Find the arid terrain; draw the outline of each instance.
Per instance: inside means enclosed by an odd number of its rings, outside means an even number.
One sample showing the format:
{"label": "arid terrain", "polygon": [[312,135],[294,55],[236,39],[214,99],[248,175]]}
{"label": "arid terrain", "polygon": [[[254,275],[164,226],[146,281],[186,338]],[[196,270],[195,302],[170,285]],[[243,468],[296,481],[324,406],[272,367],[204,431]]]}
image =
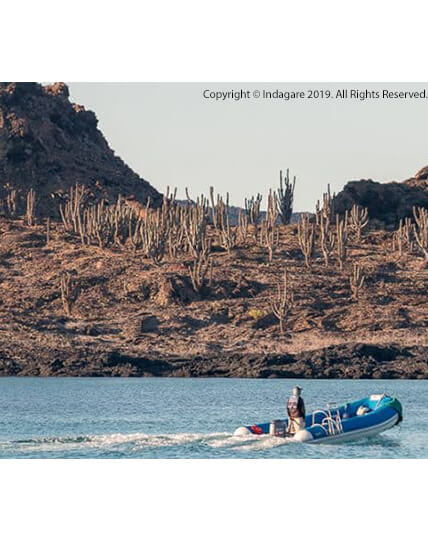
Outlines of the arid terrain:
{"label": "arid terrain", "polygon": [[326,195],[313,214],[292,214],[294,184],[287,175],[273,194],[262,193],[267,212],[261,213],[259,196],[245,200],[245,210],[229,207],[226,195],[176,202],[173,194],[163,195],[135,173],[111,150],[97,126],[96,114],[70,102],[66,84],[0,83],[0,375],[143,376],[147,375],[338,378],[428,378],[428,258],[427,249],[428,167],[406,181],[381,184],[370,180],[350,181],[337,196]]}
{"label": "arid terrain", "polygon": [[[416,255],[406,255],[400,261],[391,250],[391,232],[379,231],[363,234],[361,246],[350,246],[346,268],[342,273],[334,264],[326,269],[320,256],[314,259],[311,270],[305,268],[298,242],[296,225],[280,226],[280,245],[269,264],[266,249],[255,245],[237,247],[229,253],[214,251],[212,284],[202,296],[193,291],[185,261],[167,260],[157,267],[141,254],[118,248],[102,249],[96,246],[82,246],[77,238],[64,232],[62,223],[52,224],[50,240],[46,246],[46,230],[42,224],[30,229],[20,221],[9,221],[3,218],[0,222],[0,374],[37,375],[135,375],[284,377],[347,378],[428,378],[428,338],[427,269],[420,269],[421,259]],[[281,335],[270,304],[285,265],[294,293],[294,305]],[[65,316],[60,291],[60,275],[64,272],[72,273],[77,291],[71,314]],[[352,300],[349,281],[349,266],[357,259],[366,276],[358,301]]]}

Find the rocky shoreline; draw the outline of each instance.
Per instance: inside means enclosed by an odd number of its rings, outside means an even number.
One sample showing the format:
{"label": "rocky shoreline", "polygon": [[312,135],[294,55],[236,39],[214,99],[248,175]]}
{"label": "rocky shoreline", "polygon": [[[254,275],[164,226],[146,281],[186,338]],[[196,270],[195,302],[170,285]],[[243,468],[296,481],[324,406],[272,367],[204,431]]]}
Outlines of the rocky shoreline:
{"label": "rocky shoreline", "polygon": [[0,376],[65,376],[150,377],[154,376],[167,377],[301,378],[308,379],[428,379],[428,347],[420,346],[404,347],[397,345],[378,345],[360,343],[356,344],[342,344],[296,354],[272,355],[241,355],[234,353],[225,353],[190,357],[153,355],[140,357],[116,351],[93,354],[85,350],[55,350],[23,353],[18,358],[10,355],[11,348],[0,350]]}

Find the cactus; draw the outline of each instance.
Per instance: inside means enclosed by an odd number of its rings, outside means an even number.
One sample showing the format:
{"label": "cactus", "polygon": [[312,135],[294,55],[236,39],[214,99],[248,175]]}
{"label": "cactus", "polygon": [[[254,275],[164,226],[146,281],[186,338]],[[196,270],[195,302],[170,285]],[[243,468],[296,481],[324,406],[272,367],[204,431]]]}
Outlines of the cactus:
{"label": "cactus", "polygon": [[424,256],[425,268],[428,264],[428,210],[424,208],[420,207],[413,207],[413,213],[415,221],[414,234],[415,240],[421,251]]}
{"label": "cactus", "polygon": [[214,201],[214,188],[210,186],[210,194],[212,206],[212,219],[214,227],[217,233],[220,245],[230,254],[231,250],[237,245],[237,228],[230,225],[229,212],[229,193],[226,194],[226,201],[225,203],[221,195],[217,195],[217,202]]}
{"label": "cactus", "polygon": [[[203,243],[202,249],[197,251],[197,255],[192,261],[190,266],[188,266],[189,274],[195,292],[199,292],[207,286],[211,285],[213,268],[213,261],[211,255],[211,242],[207,237]],[[206,277],[208,272],[209,276],[207,281]]]}
{"label": "cactus", "polygon": [[346,259],[347,254],[347,250],[346,246],[347,242],[347,227],[346,223],[347,217],[347,212],[344,219],[340,221],[338,213],[336,216],[336,249],[339,266],[340,270],[343,271],[343,264]]}
{"label": "cactus", "polygon": [[31,188],[27,193],[26,200],[26,211],[25,220],[28,226],[34,226],[35,224],[35,207],[36,195],[34,189]]}
{"label": "cactus", "polygon": [[321,208],[319,200],[316,204],[316,224],[320,225],[322,220],[324,222],[326,235],[328,234],[329,230],[330,224],[333,220],[334,214],[334,203],[335,195],[331,196],[330,184],[328,184],[326,193],[323,193],[323,203]]}
{"label": "cactus", "polygon": [[151,259],[155,264],[160,265],[164,257],[168,240],[168,227],[167,223],[158,209],[155,214],[150,217],[145,227],[146,231],[145,235],[146,239],[145,250],[147,257]]}
{"label": "cactus", "polygon": [[182,223],[187,245],[187,249],[195,259],[199,256],[199,252],[203,250],[206,237],[207,223],[207,208],[206,204],[198,199],[198,202],[191,205],[183,215]]}
{"label": "cactus", "polygon": [[245,245],[247,241],[248,235],[248,230],[249,232],[248,225],[249,221],[248,220],[248,216],[245,211],[241,210],[239,211],[238,220],[238,234],[239,240],[242,245]]}
{"label": "cactus", "polygon": [[309,221],[309,215],[302,213],[300,222],[298,224],[298,236],[299,244],[305,260],[305,264],[308,269],[312,268],[311,267],[311,260],[313,255],[314,247],[314,226]]}
{"label": "cactus", "polygon": [[267,208],[266,218],[269,228],[273,228],[277,223],[279,213],[278,208],[278,201],[276,193],[269,189]]}
{"label": "cactus", "polygon": [[349,222],[353,229],[355,230],[357,243],[360,243],[361,239],[361,232],[363,228],[367,225],[369,219],[368,216],[368,212],[367,208],[362,208],[358,205],[354,204],[349,215]]}
{"label": "cactus", "polygon": [[17,212],[17,193],[16,189],[11,189],[8,193],[7,197],[6,198],[6,203],[8,214],[11,218],[12,217],[16,216]]}
{"label": "cactus", "polygon": [[359,291],[362,289],[365,277],[362,273],[360,266],[356,262],[353,266],[353,271],[349,278],[351,291],[352,293],[352,298],[357,301],[359,300]]}
{"label": "cactus", "polygon": [[277,291],[276,296],[273,297],[271,303],[272,311],[278,320],[279,324],[280,332],[283,333],[284,331],[284,323],[294,305],[294,295],[292,290],[290,290],[289,286],[287,270],[284,270],[282,285],[279,282],[277,285]]}
{"label": "cactus", "polygon": [[50,218],[48,217],[46,221],[46,245],[48,246],[50,242]]}
{"label": "cactus", "polygon": [[268,220],[264,220],[262,223],[260,237],[260,245],[267,248],[268,252],[269,263],[272,263],[273,257],[273,253],[275,249],[279,244],[279,229],[275,226],[269,226]]}
{"label": "cactus", "polygon": [[245,208],[248,218],[250,224],[256,226],[258,225],[260,218],[260,208],[262,199],[262,195],[258,193],[256,197],[253,196],[249,199],[245,198]]}
{"label": "cactus", "polygon": [[323,255],[324,259],[325,266],[328,267],[329,265],[329,260],[335,244],[335,237],[333,233],[329,229],[330,223],[329,216],[324,212],[320,212],[318,217],[319,225],[319,245]]}
{"label": "cactus", "polygon": [[291,182],[289,172],[288,168],[284,178],[282,170],[280,170],[280,186],[277,191],[277,195],[276,198],[278,210],[281,220],[283,224],[289,224],[291,220],[293,205],[294,191],[295,187],[296,177],[293,178],[293,182]]}
{"label": "cactus", "polygon": [[61,293],[61,297],[64,311],[67,316],[71,316],[72,311],[72,307],[75,300],[75,288],[73,284],[72,278],[70,273],[62,273],[61,276],[60,287]]}
{"label": "cactus", "polygon": [[75,233],[79,233],[79,221],[81,217],[81,211],[83,207],[86,196],[86,191],[84,186],[77,183],[75,186],[70,188],[68,200],[66,201],[64,205],[60,204],[59,209],[64,226],[67,231],[74,231]]}
{"label": "cactus", "polygon": [[230,226],[229,220],[229,216],[226,217],[226,222],[223,223],[221,229],[219,233],[220,243],[222,247],[226,250],[229,255],[231,251],[236,246],[237,242],[237,231],[236,227]]}

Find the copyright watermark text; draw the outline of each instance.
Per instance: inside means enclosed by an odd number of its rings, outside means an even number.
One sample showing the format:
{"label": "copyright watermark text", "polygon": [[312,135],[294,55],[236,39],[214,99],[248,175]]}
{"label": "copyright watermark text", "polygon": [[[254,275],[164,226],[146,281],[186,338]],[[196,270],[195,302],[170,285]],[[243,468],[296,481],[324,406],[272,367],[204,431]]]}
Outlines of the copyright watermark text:
{"label": "copyright watermark text", "polygon": [[362,101],[369,100],[388,100],[405,99],[409,100],[428,99],[428,92],[426,89],[410,91],[387,89],[371,90],[373,89],[352,89],[348,88],[340,89],[314,89],[296,90],[292,91],[279,89],[235,89],[226,91],[210,89],[203,89],[202,97],[207,100],[226,101],[261,100],[284,101],[309,100],[358,100]]}

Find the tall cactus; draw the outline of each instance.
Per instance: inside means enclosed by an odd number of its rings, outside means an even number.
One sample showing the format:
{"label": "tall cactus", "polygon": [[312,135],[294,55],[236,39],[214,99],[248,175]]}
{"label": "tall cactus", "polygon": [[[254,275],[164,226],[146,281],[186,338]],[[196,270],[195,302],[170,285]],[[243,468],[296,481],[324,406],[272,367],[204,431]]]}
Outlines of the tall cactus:
{"label": "tall cactus", "polygon": [[347,227],[346,223],[347,213],[344,219],[340,220],[338,214],[336,214],[336,247],[337,257],[340,269],[342,272],[344,263],[346,259],[347,253],[347,247],[346,249],[347,241]]}
{"label": "tall cactus", "polygon": [[400,220],[398,228],[393,234],[392,239],[392,247],[393,251],[397,251],[399,259],[401,259],[403,255],[404,248],[407,248],[408,252],[412,253],[414,242],[414,229],[415,227],[410,218],[406,218]]}
{"label": "tall cactus", "polygon": [[315,215],[316,213],[316,222],[319,226],[322,219],[326,227],[326,233],[328,233],[331,221],[334,221],[335,208],[334,205],[335,195],[331,196],[330,184],[328,184],[326,193],[323,193],[323,202],[321,207],[319,200],[317,201]]}
{"label": "tall cactus", "polygon": [[72,307],[75,299],[75,289],[73,284],[72,277],[70,273],[62,273],[61,275],[60,284],[61,298],[63,306],[64,311],[67,316],[71,316],[72,311]]}
{"label": "tall cactus", "polygon": [[289,169],[287,169],[284,177],[282,170],[280,170],[280,185],[277,191],[277,204],[280,217],[283,224],[290,224],[293,209],[294,193],[296,178],[294,175],[293,181],[290,180]]}
{"label": "tall cactus", "polygon": [[294,305],[294,294],[290,287],[288,279],[288,274],[286,268],[283,273],[282,286],[280,282],[277,285],[277,293],[272,299],[271,303],[272,311],[278,320],[279,324],[280,332],[283,333],[284,331],[284,324],[290,312]]}
{"label": "tall cactus", "polygon": [[18,209],[18,201],[17,190],[15,189],[11,189],[8,193],[6,199],[6,205],[9,217],[13,217],[17,215]]}
{"label": "tall cactus", "polygon": [[413,207],[413,213],[415,221],[414,235],[416,242],[424,256],[425,266],[428,266],[428,210],[422,207]]}
{"label": "tall cactus", "polygon": [[262,194],[258,193],[255,198],[253,195],[250,199],[245,198],[245,208],[249,221],[251,225],[258,225],[260,218],[260,210],[262,198]]}
{"label": "tall cactus", "polygon": [[269,228],[272,228],[276,226],[279,214],[278,207],[278,202],[276,193],[269,190],[267,207],[266,218],[267,223]]}
{"label": "tall cactus", "polygon": [[239,240],[242,245],[244,245],[247,243],[248,233],[249,230],[248,227],[249,222],[248,217],[245,211],[241,210],[239,211],[238,220],[238,234]]}
{"label": "tall cactus", "polygon": [[298,224],[298,236],[299,244],[305,260],[305,264],[308,269],[312,268],[311,267],[311,260],[313,255],[314,249],[314,226],[310,223],[308,214],[301,214],[301,218]]}
{"label": "tall cactus", "polygon": [[274,250],[278,247],[279,243],[279,228],[275,225],[269,226],[268,220],[264,220],[262,223],[260,237],[260,245],[267,248],[268,252],[269,263],[272,263]]}
{"label": "tall cactus", "polygon": [[330,258],[334,248],[335,242],[335,237],[331,230],[329,230],[330,222],[329,216],[322,212],[320,212],[318,222],[319,220],[319,245],[323,255],[324,259],[325,266],[328,267]]}
{"label": "tall cactus", "polygon": [[27,192],[26,201],[26,211],[25,220],[28,226],[34,226],[35,224],[35,218],[36,198],[36,194],[33,188],[32,188]]}
{"label": "tall cactus", "polygon": [[212,281],[213,262],[211,254],[211,241],[206,237],[203,242],[202,249],[198,250],[196,258],[194,257],[188,269],[193,288],[195,292],[199,292],[204,288],[210,285]]}
{"label": "tall cactus", "polygon": [[359,265],[356,262],[353,266],[353,271],[349,278],[352,295],[353,299],[357,301],[359,300],[359,291],[362,289],[365,278]]}

